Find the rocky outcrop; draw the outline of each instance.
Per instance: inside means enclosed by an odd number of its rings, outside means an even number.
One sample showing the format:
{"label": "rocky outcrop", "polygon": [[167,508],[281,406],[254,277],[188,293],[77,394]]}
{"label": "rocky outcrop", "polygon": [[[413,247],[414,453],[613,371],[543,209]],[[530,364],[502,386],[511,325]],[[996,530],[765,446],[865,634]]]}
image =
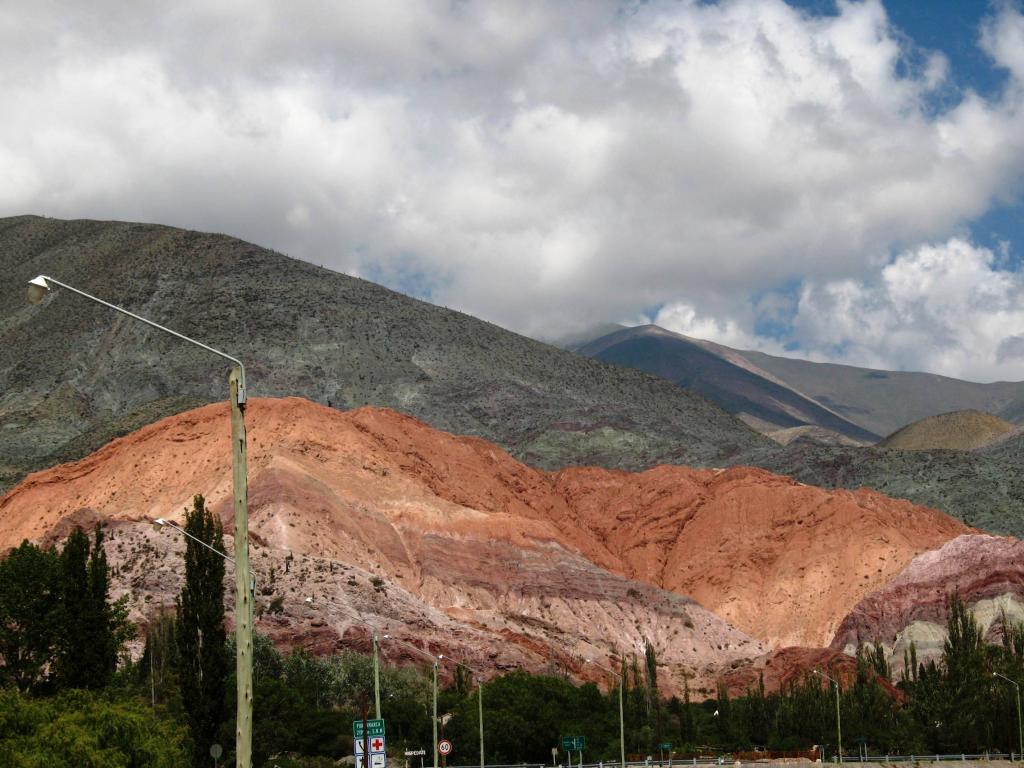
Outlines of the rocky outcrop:
{"label": "rocky outcrop", "polygon": [[774,646],[826,646],[846,612],[860,599],[886,583],[915,556],[969,529],[941,513],[867,491],[826,491],[756,469],[692,470],[676,467],[660,467],[634,476],[594,469],[568,470],[558,475],[558,485],[574,513],[602,545],[595,558],[607,551],[620,560],[620,572],[692,597],[734,625]]}
{"label": "rocky outcrop", "polygon": [[[427,635],[440,638],[453,634],[429,617],[437,615],[523,648],[546,644],[568,660],[632,653],[650,638],[667,667],[705,674],[778,645],[825,645],[843,616],[920,554],[968,530],[941,513],[866,491],[825,491],[756,469],[700,470],[666,465],[641,473],[589,468],[549,473],[530,468],[487,441],[443,433],[392,411],[368,408],[342,413],[298,398],[253,399],[248,403],[250,529],[256,546],[358,571],[418,609],[398,608],[402,623],[415,614]],[[150,517],[178,518],[195,493],[203,493],[231,531],[229,426],[225,405],[211,405],[160,421],[113,442],[82,460],[29,476],[0,501],[0,547],[14,546],[23,538],[43,540],[65,530],[73,520],[107,520],[144,526]]]}
{"label": "rocky outcrop", "polygon": [[[322,651],[364,640],[371,628],[491,669],[565,670],[579,678],[605,677],[599,665],[638,651],[647,639],[657,646],[668,692],[684,671],[708,686],[722,666],[764,651],[764,646],[688,598],[624,576],[588,559],[560,527],[567,515],[550,476],[527,467],[485,441],[440,433],[413,419],[377,408],[342,413],[295,398],[283,400],[252,399],[248,405],[251,555],[263,612],[258,627],[286,645],[300,645]],[[116,441],[84,460],[30,476],[0,502],[0,547],[12,546],[23,538],[50,541],[78,525],[105,521],[112,526],[111,561],[117,569],[117,594],[130,594],[136,620],[171,602],[179,586],[176,533],[154,534],[148,520],[159,517],[179,519],[194,493],[203,493],[231,533],[229,425],[224,406],[209,406],[157,423]]]}
{"label": "rocky outcrop", "polygon": [[901,668],[904,650],[913,642],[920,660],[926,660],[940,655],[946,635],[948,597],[955,592],[966,603],[985,632],[991,634],[997,632],[1000,618],[1004,614],[1013,622],[1024,622],[1024,542],[1013,538],[974,534],[958,536],[941,547],[918,556],[900,573],[883,587],[863,599],[843,620],[831,644],[834,650],[852,652],[859,643],[872,644],[877,641],[888,650],[895,670]]}

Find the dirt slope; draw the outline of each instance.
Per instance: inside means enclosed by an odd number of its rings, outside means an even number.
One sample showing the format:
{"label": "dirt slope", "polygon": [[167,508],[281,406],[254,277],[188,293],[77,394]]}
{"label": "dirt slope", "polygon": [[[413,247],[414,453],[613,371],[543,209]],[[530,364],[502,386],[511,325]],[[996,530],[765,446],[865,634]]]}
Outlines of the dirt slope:
{"label": "dirt slope", "polygon": [[[480,625],[519,612],[539,617],[553,627],[593,625],[614,648],[635,648],[645,633],[654,633],[680,662],[695,655],[721,663],[751,636],[771,645],[826,645],[842,618],[863,598],[884,584],[917,555],[969,530],[939,512],[865,491],[825,491],[756,469],[698,470],[666,465],[642,473],[586,468],[549,473],[530,468],[484,440],[452,436],[390,411],[371,408],[342,413],[294,397],[280,400],[254,399],[249,404],[251,531],[265,545],[333,560],[373,573],[452,616]],[[81,461],[31,475],[0,501],[0,548],[43,537],[72,520],[103,518],[131,521],[176,514],[200,491],[230,523],[228,424],[225,405],[212,405],[168,418],[115,441]],[[740,630],[725,629],[689,607],[678,607],[658,588],[693,597]],[[637,593],[648,606],[641,630],[617,614]],[[659,625],[649,607],[661,605],[672,615],[689,611],[692,627],[676,620]],[[593,616],[580,608],[597,605]],[[695,631],[706,639],[693,645]]]}
{"label": "dirt slope", "polygon": [[905,426],[888,437],[878,445],[882,447],[912,450],[927,450],[944,449],[965,451],[978,449],[1014,431],[1016,426],[992,414],[976,410],[966,410],[932,416]]}

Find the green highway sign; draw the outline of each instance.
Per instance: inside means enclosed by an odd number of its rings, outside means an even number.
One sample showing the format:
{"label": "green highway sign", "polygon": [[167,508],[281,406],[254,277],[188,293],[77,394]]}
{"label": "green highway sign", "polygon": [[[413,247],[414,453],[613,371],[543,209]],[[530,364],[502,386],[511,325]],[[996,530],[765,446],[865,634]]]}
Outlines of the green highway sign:
{"label": "green highway sign", "polygon": [[[370,719],[365,721],[369,737],[385,737],[385,727],[383,719]],[[355,739],[362,739],[364,736],[363,725],[364,721],[360,719],[353,721],[353,735]]]}
{"label": "green highway sign", "polygon": [[578,751],[582,751],[586,745],[586,740],[584,736],[575,736],[571,737],[562,737],[562,749],[567,752]]}
{"label": "green highway sign", "polygon": [[659,750],[667,751],[671,751],[674,745],[670,742],[665,742],[658,745]]}

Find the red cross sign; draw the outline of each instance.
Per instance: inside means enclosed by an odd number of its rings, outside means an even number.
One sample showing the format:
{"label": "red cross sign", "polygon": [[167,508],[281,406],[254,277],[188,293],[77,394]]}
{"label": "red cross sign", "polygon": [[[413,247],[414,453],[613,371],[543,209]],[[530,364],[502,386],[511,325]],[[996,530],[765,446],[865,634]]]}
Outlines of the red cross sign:
{"label": "red cross sign", "polygon": [[380,738],[375,738],[371,743],[371,747],[373,751],[378,752],[383,748],[384,744]]}

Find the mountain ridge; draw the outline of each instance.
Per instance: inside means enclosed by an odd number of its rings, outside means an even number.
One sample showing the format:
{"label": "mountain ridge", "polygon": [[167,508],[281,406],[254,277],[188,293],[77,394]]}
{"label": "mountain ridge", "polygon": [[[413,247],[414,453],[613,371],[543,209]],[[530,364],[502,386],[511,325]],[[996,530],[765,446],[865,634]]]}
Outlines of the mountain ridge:
{"label": "mountain ridge", "polygon": [[[969,530],[943,513],[869,491],[825,491],[755,468],[701,469],[664,465],[637,473],[593,467],[567,468],[552,472],[533,469],[481,438],[451,435],[408,416],[373,407],[341,412],[297,398],[253,398],[246,409],[249,433],[250,531],[264,545],[331,559],[387,577],[440,609],[469,605],[470,593],[482,584],[489,595],[516,586],[535,568],[549,590],[571,583],[570,573],[596,568],[593,578],[631,581],[696,601],[744,635],[770,645],[826,645],[841,618],[861,599],[895,575],[911,558]],[[0,500],[0,547],[14,546],[24,538],[43,540],[66,519],[90,522],[107,519],[141,523],[155,517],[172,517],[200,492],[231,531],[230,432],[226,404],[218,403],[169,417],[116,440],[82,460],[30,475]],[[544,554],[567,570],[555,580],[544,569]],[[540,596],[545,592],[526,583],[523,589]]]}
{"label": "mountain ridge", "polygon": [[358,278],[335,273],[226,236],[130,222],[64,221],[31,217],[0,219],[0,267],[10,278],[0,288],[0,453],[7,458],[3,483],[6,488],[27,472],[95,450],[116,422],[137,411],[153,418],[170,414],[181,397],[210,402],[225,398],[227,371],[209,355],[59,289],[36,307],[25,301],[25,282],[39,273],[48,274],[245,360],[252,394],[299,395],[342,408],[370,405],[397,408],[442,429],[486,437],[539,466],[594,464],[638,468],[662,461],[717,465],[768,442],[700,396],[646,374],[585,359],[465,315],[410,298]]}

